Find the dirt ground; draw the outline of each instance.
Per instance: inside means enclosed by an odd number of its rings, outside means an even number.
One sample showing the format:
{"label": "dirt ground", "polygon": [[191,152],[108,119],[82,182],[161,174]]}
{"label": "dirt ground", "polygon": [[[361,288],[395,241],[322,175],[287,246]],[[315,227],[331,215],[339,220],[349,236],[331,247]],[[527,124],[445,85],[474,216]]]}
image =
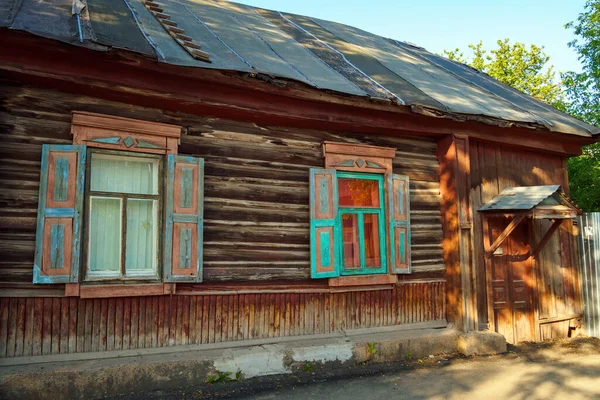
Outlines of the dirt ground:
{"label": "dirt ground", "polygon": [[600,398],[600,339],[580,337],[577,338],[540,343],[525,343],[518,346],[509,346],[508,353],[494,356],[464,357],[455,354],[431,356],[421,359],[409,359],[402,363],[386,364],[359,365],[344,369],[328,371],[312,366],[305,371],[290,375],[265,377],[214,384],[165,392],[152,392],[125,397],[129,399],[197,399],[212,398],[317,400],[334,399],[447,399],[542,399],[566,398],[570,400]]}

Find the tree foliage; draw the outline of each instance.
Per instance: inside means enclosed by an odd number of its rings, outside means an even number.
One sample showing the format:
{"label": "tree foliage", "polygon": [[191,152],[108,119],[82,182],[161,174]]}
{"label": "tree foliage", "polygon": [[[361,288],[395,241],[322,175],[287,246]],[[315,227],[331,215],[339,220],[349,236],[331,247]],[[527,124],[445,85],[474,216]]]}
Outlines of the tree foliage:
{"label": "tree foliage", "polygon": [[[576,20],[566,25],[566,29],[572,29],[577,37],[568,45],[577,51],[582,67],[582,73],[569,72],[562,74],[563,82],[568,100],[566,109],[571,114],[591,124],[600,126],[600,0],[587,0],[583,11]],[[583,156],[570,158],[568,162],[571,196],[583,210],[590,212],[595,211],[600,211],[600,142],[583,149]]]}
{"label": "tree foliage", "polygon": [[468,46],[472,54],[467,58],[460,49],[448,51],[444,49],[444,56],[452,60],[464,63],[473,67],[512,87],[539,99],[560,109],[565,108],[563,91],[556,78],[556,74],[552,66],[548,64],[550,57],[543,51],[543,47],[532,45],[528,47],[521,42],[511,43],[509,39],[497,40],[497,47],[489,51],[483,48],[483,41]]}
{"label": "tree foliage", "polygon": [[[581,73],[571,72],[562,73],[559,82],[553,69],[549,64],[549,56],[543,51],[543,47],[532,45],[528,47],[522,43],[511,43],[509,39],[497,40],[497,48],[487,51],[481,43],[468,45],[471,53],[467,58],[460,49],[444,51],[444,55],[449,59],[464,63],[484,72],[496,79],[593,125],[600,126],[600,0],[587,0],[584,9],[575,21],[568,23],[565,27],[572,30],[577,38],[568,44],[578,53],[582,68]],[[583,156],[569,158],[568,164],[571,198],[586,212],[600,211],[600,142],[583,148]]]}
{"label": "tree foliage", "polygon": [[589,123],[600,126],[600,0],[588,0],[584,8],[584,12],[580,14],[576,20],[566,25],[566,29],[572,29],[577,38],[568,44],[572,48],[579,54],[579,60],[582,65],[582,73],[569,72],[562,74],[563,81],[569,102],[567,109],[569,113]]}

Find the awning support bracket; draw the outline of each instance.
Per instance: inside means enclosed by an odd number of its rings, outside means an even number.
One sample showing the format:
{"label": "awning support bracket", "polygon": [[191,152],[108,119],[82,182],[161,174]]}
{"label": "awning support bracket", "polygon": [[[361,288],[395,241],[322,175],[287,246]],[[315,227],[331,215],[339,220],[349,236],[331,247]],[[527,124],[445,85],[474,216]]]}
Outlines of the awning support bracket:
{"label": "awning support bracket", "polygon": [[490,258],[493,254],[502,244],[517,227],[520,223],[526,219],[527,217],[523,215],[519,215],[514,217],[513,219],[507,226],[504,230],[493,243],[492,245],[488,247],[486,245],[485,254],[485,258]]}
{"label": "awning support bracket", "polygon": [[539,254],[548,242],[552,236],[558,229],[562,223],[564,219],[555,219],[554,221],[553,219],[553,224],[551,226],[534,249],[532,250],[531,255],[535,257]]}

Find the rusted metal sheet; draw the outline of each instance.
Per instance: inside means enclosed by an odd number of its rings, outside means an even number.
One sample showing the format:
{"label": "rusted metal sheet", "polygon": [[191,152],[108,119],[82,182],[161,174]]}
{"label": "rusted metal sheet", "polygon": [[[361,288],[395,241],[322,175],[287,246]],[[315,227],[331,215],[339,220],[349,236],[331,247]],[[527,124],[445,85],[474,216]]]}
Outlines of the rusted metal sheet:
{"label": "rusted metal sheet", "polygon": [[558,192],[562,190],[560,185],[546,185],[542,186],[533,186],[511,187],[506,188],[497,196],[480,208],[478,211],[507,210],[530,210]]}
{"label": "rusted metal sheet", "polygon": [[99,299],[51,298],[0,298],[0,357],[14,357],[44,354],[74,353],[148,348],[301,335],[324,334],[350,329],[369,328],[427,322],[442,324],[446,317],[445,284],[442,280],[402,283],[389,290],[357,291],[334,293],[261,293],[257,294],[152,296],[128,298]]}
{"label": "rusted metal sheet", "polygon": [[[522,125],[587,137],[598,133],[598,128],[578,120],[541,103],[527,95],[508,88],[487,75],[470,71],[464,65],[435,56],[423,49],[366,32],[347,25],[260,9],[233,3],[204,0],[183,0],[159,2],[126,0],[99,0],[73,14],[72,0],[58,0],[51,3],[27,0],[0,5],[0,26],[100,51],[122,49],[154,57],[160,62],[188,67],[248,72],[259,78],[281,82],[280,78],[302,82],[312,87],[409,106],[416,113],[459,120],[473,119],[501,126]],[[211,63],[200,61],[210,58]]]}
{"label": "rusted metal sheet", "polygon": [[579,234],[578,239],[579,247],[580,273],[582,288],[582,294],[584,305],[584,328],[588,336],[600,337],[600,212],[584,214],[578,218]]}

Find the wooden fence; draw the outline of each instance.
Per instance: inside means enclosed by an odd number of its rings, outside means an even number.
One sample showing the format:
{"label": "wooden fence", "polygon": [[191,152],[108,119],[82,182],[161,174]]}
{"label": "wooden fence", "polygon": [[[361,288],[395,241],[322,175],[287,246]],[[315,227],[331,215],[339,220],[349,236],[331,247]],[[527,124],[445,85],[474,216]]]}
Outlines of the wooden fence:
{"label": "wooden fence", "polygon": [[587,213],[579,217],[578,221],[579,229],[579,243],[580,271],[582,286],[582,292],[584,308],[584,328],[588,336],[600,337],[600,212],[594,213]]}

